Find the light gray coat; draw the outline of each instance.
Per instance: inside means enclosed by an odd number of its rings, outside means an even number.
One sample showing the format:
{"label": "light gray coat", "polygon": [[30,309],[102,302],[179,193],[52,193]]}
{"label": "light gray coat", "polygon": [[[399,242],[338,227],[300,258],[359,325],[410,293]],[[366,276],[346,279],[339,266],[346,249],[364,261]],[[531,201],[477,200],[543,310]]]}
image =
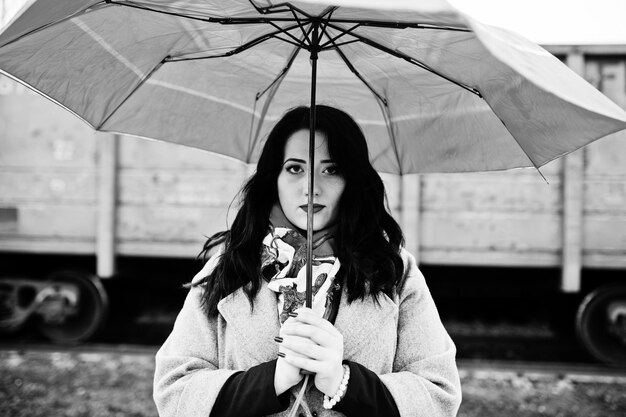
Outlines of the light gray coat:
{"label": "light gray coat", "polygon": [[[404,250],[402,254],[405,266],[405,277],[393,300],[382,293],[378,304],[369,297],[348,304],[344,292],[334,326],[343,334],[345,359],[360,363],[376,373],[391,393],[402,416],[447,417],[456,416],[461,400],[460,380],[455,362],[455,346],[442,325],[435,306],[424,279],[411,255]],[[276,294],[263,285],[256,298],[253,311],[243,290],[239,289],[218,303],[219,316],[209,320],[201,308],[202,289],[197,287],[191,289],[170,335],[157,354],[154,384],[154,399],[161,417],[207,417],[223,384],[233,373],[276,358],[279,346],[273,339],[279,332]],[[301,411],[308,415],[315,410],[319,417],[343,415],[322,407],[322,394],[313,387],[307,393]],[[212,258],[195,279],[206,275],[216,260]],[[292,388],[292,403],[299,387]],[[288,411],[276,415],[286,417]]]}

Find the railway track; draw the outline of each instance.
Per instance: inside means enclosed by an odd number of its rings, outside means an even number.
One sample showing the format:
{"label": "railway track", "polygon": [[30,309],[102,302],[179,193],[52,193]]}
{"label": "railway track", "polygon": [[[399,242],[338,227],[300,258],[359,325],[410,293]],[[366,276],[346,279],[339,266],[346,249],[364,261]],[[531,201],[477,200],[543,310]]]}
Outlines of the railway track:
{"label": "railway track", "polygon": [[544,362],[485,360],[477,360],[459,359],[457,363],[462,377],[470,376],[477,379],[512,379],[521,375],[531,379],[542,379],[546,377],[556,377],[560,379],[567,379],[574,382],[626,384],[626,367],[614,367],[601,364]]}

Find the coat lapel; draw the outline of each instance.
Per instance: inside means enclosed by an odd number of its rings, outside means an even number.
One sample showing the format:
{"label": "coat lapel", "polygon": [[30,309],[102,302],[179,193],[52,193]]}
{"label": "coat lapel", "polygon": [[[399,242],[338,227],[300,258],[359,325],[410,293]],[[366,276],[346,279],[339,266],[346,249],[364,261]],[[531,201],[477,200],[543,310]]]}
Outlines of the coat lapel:
{"label": "coat lapel", "polygon": [[276,293],[269,289],[263,283],[255,299],[253,310],[242,287],[218,303],[218,310],[228,325],[242,342],[237,348],[243,351],[259,363],[276,358],[278,348],[273,339],[279,334],[279,324]]}

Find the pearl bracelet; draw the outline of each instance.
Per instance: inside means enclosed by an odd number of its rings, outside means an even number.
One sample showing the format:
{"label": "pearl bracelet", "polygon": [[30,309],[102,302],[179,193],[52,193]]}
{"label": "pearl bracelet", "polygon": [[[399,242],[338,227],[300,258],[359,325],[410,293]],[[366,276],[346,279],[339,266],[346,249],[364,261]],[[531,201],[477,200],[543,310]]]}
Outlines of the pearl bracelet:
{"label": "pearl bracelet", "polygon": [[343,364],[344,371],[342,380],[338,389],[335,395],[331,399],[328,395],[324,395],[323,404],[324,409],[330,409],[340,401],[343,397],[346,391],[348,382],[350,377],[350,370],[349,365]]}

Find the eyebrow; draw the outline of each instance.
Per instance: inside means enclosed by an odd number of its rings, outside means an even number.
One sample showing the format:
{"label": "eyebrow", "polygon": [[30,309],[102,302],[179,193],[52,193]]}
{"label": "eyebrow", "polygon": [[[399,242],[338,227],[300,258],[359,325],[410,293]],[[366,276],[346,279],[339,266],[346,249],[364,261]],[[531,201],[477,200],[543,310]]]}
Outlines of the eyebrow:
{"label": "eyebrow", "polygon": [[[283,165],[288,162],[295,162],[299,163],[306,164],[306,161],[302,159],[294,158],[289,158],[284,161]],[[334,161],[330,159],[325,159],[327,160],[321,160],[320,163],[334,163]]]}
{"label": "eyebrow", "polygon": [[283,165],[287,163],[288,162],[295,162],[305,164],[306,162],[305,160],[294,158],[289,158],[284,161]]}

